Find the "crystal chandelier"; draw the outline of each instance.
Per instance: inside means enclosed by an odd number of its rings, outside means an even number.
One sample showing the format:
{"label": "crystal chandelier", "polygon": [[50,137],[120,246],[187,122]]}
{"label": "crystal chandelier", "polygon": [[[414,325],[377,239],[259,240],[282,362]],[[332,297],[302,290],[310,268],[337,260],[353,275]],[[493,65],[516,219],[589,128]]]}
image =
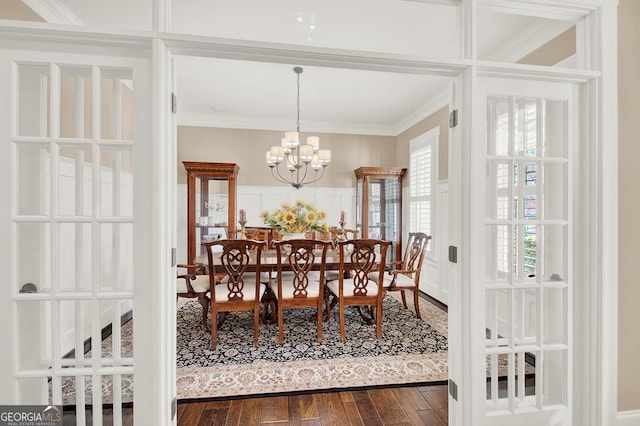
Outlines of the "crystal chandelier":
{"label": "crystal chandelier", "polygon": [[[298,190],[303,186],[317,181],[323,177],[325,170],[331,160],[331,150],[319,150],[319,136],[308,136],[305,144],[300,144],[300,74],[304,71],[300,66],[293,69],[297,76],[297,112],[296,131],[286,132],[279,145],[271,146],[270,150],[266,152],[266,163],[271,170],[272,175],[277,181],[291,185]],[[280,164],[284,165],[281,173]]]}

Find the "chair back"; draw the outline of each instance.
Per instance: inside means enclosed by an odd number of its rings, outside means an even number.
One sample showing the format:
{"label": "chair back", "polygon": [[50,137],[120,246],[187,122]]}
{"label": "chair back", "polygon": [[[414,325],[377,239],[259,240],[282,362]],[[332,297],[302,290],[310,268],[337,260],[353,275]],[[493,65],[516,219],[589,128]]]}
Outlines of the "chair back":
{"label": "chair back", "polygon": [[[293,298],[304,298],[308,297],[308,289],[311,278],[315,281],[324,282],[325,267],[327,252],[331,242],[311,239],[292,239],[273,242],[276,248],[277,256],[278,285],[280,290],[277,294],[282,294],[281,290],[283,273],[285,264],[290,272],[289,278],[292,282],[293,286]],[[320,265],[319,278],[310,276],[313,266],[318,264]]]}
{"label": "chair back", "polygon": [[354,240],[339,241],[338,245],[340,253],[340,272],[341,280],[345,271],[350,271],[353,282],[353,294],[345,294],[344,297],[361,296],[367,296],[369,281],[377,285],[375,281],[369,278],[369,274],[373,272],[377,272],[381,283],[382,282],[387,252],[391,242],[382,240],[372,239],[352,239]]}
{"label": "chair back", "polygon": [[265,241],[270,244],[271,237],[270,239],[271,234],[268,228],[259,228],[249,227],[245,229],[245,235],[246,239],[254,240],[259,241]]}
{"label": "chair back", "polygon": [[[201,244],[206,247],[211,273],[210,278],[211,299],[215,304],[216,298],[215,285],[217,276],[218,278],[217,283],[226,284],[227,290],[227,301],[242,301],[248,296],[244,292],[245,283],[244,275],[251,263],[255,264],[256,269],[255,278],[252,273],[252,279],[256,280],[254,288],[255,292],[251,299],[254,300],[259,296],[259,275],[261,263],[261,253],[267,242],[244,239],[226,239],[203,243]],[[221,251],[214,250],[217,246],[221,247]],[[250,262],[253,257],[255,262]]]}
{"label": "chair back", "polygon": [[357,238],[357,230],[353,229],[346,229],[348,228],[343,229],[334,227],[330,229],[331,234],[334,241],[342,241],[349,240]]}
{"label": "chair back", "polygon": [[407,270],[420,271],[421,269],[427,245],[429,241],[432,237],[422,232],[413,232],[408,234],[408,239],[406,251],[405,251],[401,267],[398,269]]}

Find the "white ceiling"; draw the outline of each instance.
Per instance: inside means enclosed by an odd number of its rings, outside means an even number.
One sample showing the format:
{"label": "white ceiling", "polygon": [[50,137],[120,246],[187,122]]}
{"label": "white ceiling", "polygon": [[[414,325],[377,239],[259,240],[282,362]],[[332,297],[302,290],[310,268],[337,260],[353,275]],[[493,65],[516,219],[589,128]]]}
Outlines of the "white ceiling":
{"label": "white ceiling", "polygon": [[[356,51],[400,55],[406,58],[459,57],[460,48],[456,0],[349,0],[272,0],[268,2],[251,0],[173,0],[172,5],[172,28],[174,32],[212,37],[298,45],[313,49],[347,49]],[[444,77],[306,66],[300,78],[301,129],[305,131],[395,135],[425,116],[447,89],[448,79]],[[178,124],[190,125],[288,130],[296,126],[296,77],[292,70],[297,64],[265,63],[181,56],[176,58],[178,109]],[[22,0],[50,22],[79,23],[112,31],[135,30],[147,31],[151,29],[153,0]],[[486,59],[506,58],[505,48],[517,45],[518,40],[545,34],[540,43],[567,28],[571,24],[527,16],[517,16],[481,9],[478,18],[478,57]]]}
{"label": "white ceiling", "polygon": [[[426,115],[432,108],[434,97],[447,88],[448,78],[419,75],[305,66],[300,78],[300,117],[302,130],[320,132],[395,135]],[[176,62],[178,73],[178,123],[186,125],[197,125],[278,130],[294,130],[296,123],[296,76],[291,65],[190,57],[177,57]]]}

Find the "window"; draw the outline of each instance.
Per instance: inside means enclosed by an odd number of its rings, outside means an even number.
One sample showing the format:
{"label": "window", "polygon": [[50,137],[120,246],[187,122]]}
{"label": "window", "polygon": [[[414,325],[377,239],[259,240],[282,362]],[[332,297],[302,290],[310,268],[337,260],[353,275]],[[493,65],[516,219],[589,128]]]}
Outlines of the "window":
{"label": "window", "polygon": [[[439,137],[439,126],[410,141],[410,150],[409,215],[409,232],[423,232],[434,237],[435,226],[433,213],[434,207],[435,183],[437,179],[437,149]],[[436,244],[428,244],[426,253],[433,254],[432,248]]]}

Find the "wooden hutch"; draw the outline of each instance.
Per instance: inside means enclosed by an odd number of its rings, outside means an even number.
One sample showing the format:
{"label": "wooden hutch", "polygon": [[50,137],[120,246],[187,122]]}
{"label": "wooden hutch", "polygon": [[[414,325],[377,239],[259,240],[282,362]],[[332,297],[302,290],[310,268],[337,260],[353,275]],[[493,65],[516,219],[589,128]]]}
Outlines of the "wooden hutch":
{"label": "wooden hutch", "polygon": [[187,262],[192,264],[197,256],[206,253],[201,246],[201,242],[234,236],[236,231],[236,223],[237,175],[240,167],[234,163],[223,163],[193,162],[183,161],[187,174]]}
{"label": "wooden hutch", "polygon": [[392,245],[387,255],[387,260],[391,262],[400,261],[402,257],[402,180],[406,172],[406,168],[378,167],[361,167],[353,171],[357,179],[356,192],[356,226],[361,238],[373,238],[391,241]]}

